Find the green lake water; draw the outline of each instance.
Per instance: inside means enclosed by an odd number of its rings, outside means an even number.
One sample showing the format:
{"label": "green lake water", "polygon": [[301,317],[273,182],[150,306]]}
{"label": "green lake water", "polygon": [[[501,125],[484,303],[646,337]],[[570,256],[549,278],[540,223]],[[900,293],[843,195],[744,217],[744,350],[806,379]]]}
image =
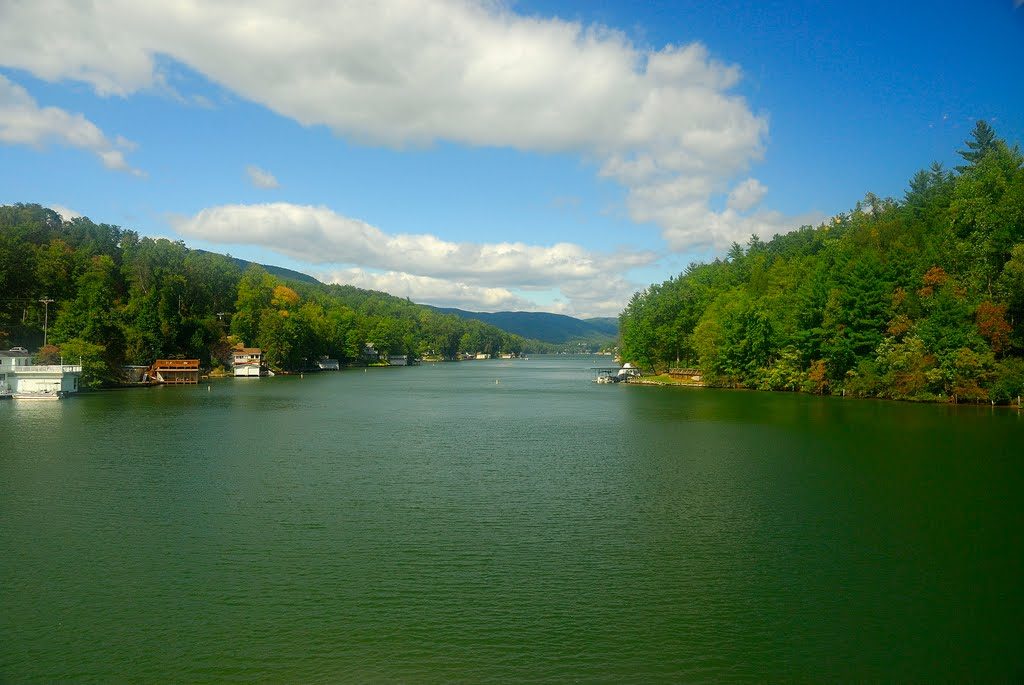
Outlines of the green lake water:
{"label": "green lake water", "polygon": [[59,402],[0,402],[0,682],[194,682],[247,681],[291,682],[916,680],[1020,680],[1024,675],[1024,419],[1007,408],[934,406],[736,391],[593,384],[590,369],[603,359],[552,357],[383,369],[84,394]]}

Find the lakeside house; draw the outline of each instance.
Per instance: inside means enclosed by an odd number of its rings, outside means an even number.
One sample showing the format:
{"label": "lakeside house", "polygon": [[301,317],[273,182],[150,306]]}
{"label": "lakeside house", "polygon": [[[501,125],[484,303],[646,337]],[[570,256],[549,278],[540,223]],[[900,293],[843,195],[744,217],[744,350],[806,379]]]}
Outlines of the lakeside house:
{"label": "lakeside house", "polygon": [[0,351],[0,394],[29,397],[37,396],[48,397],[55,397],[79,391],[80,379],[82,369],[81,365],[51,364],[36,365],[32,361],[32,356],[26,348],[16,347],[6,351]]}
{"label": "lakeside house", "polygon": [[373,342],[368,342],[364,344],[361,355],[363,361],[370,364],[380,362],[381,360],[381,353],[377,351]]}
{"label": "lakeside house", "polygon": [[406,366],[409,364],[408,359],[408,355],[389,355],[387,359],[389,366]]}
{"label": "lakeside house", "polygon": [[148,376],[152,381],[163,384],[198,384],[200,371],[199,367],[200,363],[198,359],[158,359],[149,367]]}
{"label": "lakeside house", "polygon": [[340,365],[338,359],[332,359],[325,357],[323,357],[316,362],[319,369],[322,370],[340,370]]}
{"label": "lakeside house", "polygon": [[249,348],[239,345],[233,351],[232,364],[235,377],[259,377],[265,374],[263,370],[263,357],[261,348]]}

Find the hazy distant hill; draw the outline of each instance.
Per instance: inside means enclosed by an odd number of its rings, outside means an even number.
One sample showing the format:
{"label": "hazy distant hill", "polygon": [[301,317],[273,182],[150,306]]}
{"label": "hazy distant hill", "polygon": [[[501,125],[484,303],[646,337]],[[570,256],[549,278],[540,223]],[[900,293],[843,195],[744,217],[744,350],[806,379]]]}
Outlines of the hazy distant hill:
{"label": "hazy distant hill", "polygon": [[515,334],[528,338],[556,344],[579,340],[612,342],[618,337],[618,321],[614,318],[597,318],[584,320],[564,315],[540,312],[501,312],[491,313],[473,312],[452,308],[444,308],[434,307],[435,310],[456,315],[462,318],[479,320]]}
{"label": "hazy distant hill", "polygon": [[583,321],[605,332],[610,336],[617,339],[619,328],[619,322],[617,317],[595,317],[591,318],[583,319]]}

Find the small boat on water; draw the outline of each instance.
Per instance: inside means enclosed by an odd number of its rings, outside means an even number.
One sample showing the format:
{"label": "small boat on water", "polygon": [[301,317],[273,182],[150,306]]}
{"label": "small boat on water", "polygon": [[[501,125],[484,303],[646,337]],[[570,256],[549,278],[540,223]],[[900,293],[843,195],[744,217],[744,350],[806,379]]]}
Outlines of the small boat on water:
{"label": "small boat on water", "polygon": [[18,400],[56,400],[64,398],[68,393],[63,391],[43,390],[45,391],[31,392],[16,392],[11,395],[12,398]]}

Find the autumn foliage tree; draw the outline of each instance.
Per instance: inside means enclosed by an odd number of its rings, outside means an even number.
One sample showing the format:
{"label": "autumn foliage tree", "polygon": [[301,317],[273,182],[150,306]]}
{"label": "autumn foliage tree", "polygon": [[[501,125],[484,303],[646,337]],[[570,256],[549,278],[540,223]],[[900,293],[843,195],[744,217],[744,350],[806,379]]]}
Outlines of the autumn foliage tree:
{"label": "autumn foliage tree", "polygon": [[1012,328],[1006,320],[1005,316],[1007,309],[1007,303],[996,303],[986,300],[979,304],[976,313],[976,320],[979,333],[988,340],[993,354],[1000,357],[1008,347]]}

